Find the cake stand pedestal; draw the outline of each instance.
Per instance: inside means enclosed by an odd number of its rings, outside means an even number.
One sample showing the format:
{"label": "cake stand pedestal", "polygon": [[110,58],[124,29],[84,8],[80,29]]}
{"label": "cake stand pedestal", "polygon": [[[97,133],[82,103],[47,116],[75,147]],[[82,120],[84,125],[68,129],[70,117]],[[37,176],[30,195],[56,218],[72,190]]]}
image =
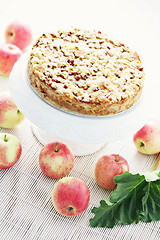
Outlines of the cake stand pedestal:
{"label": "cake stand pedestal", "polygon": [[10,89],[12,98],[19,109],[32,123],[33,133],[42,144],[46,144],[53,141],[61,141],[67,144],[71,148],[75,155],[84,155],[93,153],[99,150],[107,142],[119,140],[132,135],[144,125],[147,119],[152,118],[160,118],[160,109],[157,108],[155,103],[160,102],[160,96],[158,92],[160,88],[160,82],[155,82],[157,78],[149,79],[150,81],[146,78],[145,82],[145,86],[141,97],[135,105],[125,112],[110,116],[102,116],[102,117],[78,115],[63,111],[52,106],[48,103],[40,98],[32,88],[29,82],[27,71],[27,65],[29,52],[27,52],[16,62],[10,75]]}
{"label": "cake stand pedestal", "polygon": [[76,156],[83,156],[87,155],[92,154],[95,152],[96,152],[102,148],[105,144],[105,143],[94,144],[80,143],[64,139],[49,133],[45,131],[33,124],[31,125],[32,131],[33,133],[38,140],[41,144],[45,145],[49,143],[57,141],[62,142],[68,146],[72,151],[75,157]]}

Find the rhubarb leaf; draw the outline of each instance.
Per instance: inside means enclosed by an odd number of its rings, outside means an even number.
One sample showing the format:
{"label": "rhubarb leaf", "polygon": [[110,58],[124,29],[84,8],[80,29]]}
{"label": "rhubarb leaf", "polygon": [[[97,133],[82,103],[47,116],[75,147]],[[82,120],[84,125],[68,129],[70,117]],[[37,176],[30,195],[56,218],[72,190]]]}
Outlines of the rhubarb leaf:
{"label": "rhubarb leaf", "polygon": [[141,215],[140,219],[144,221],[145,222],[151,222],[152,220],[157,221],[159,221],[160,219],[160,180],[156,180],[158,181],[150,182],[148,183],[143,190],[144,194],[144,196],[142,200],[142,204],[143,210],[141,213]]}
{"label": "rhubarb leaf", "polygon": [[[153,220],[160,220],[160,200],[159,202],[160,194],[160,180],[147,181],[145,175],[136,174],[132,174],[128,172],[126,172],[123,174],[115,176],[114,181],[117,185],[117,189],[113,191],[108,203],[107,201],[102,200],[99,207],[93,207],[92,211],[95,215],[91,220],[90,218],[90,223],[91,227],[106,227],[111,228],[118,224],[123,225],[127,225],[133,223],[138,223],[141,219],[145,222],[149,222]],[[153,175],[155,174],[153,171]]]}

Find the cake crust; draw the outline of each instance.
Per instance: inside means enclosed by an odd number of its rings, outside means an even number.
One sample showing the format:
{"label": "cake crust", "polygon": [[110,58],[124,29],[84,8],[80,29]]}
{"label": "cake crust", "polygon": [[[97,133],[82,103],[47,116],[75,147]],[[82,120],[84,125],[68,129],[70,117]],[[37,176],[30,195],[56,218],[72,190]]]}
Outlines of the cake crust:
{"label": "cake crust", "polygon": [[110,39],[107,35],[103,34],[99,31],[88,31],[80,29],[72,29],[68,30],[62,30],[52,33],[43,34],[33,46],[29,59],[27,69],[29,77],[30,83],[40,97],[54,106],[69,112],[85,115],[101,116],[119,113],[129,109],[139,98],[142,92],[144,81],[144,73],[141,61],[137,53],[125,45],[117,41]]}

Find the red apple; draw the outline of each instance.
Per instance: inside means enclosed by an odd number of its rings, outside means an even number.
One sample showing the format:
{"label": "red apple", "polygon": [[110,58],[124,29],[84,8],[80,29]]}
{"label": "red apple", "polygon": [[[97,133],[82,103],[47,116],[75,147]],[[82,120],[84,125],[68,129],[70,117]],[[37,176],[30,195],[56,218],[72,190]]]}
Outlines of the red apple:
{"label": "red apple", "polygon": [[129,171],[129,166],[127,162],[124,158],[119,155],[115,154],[110,154],[112,155],[106,155],[101,157],[97,162],[95,168],[95,178],[98,184],[102,187],[109,190],[114,189],[116,188],[116,184],[114,184],[114,178],[116,175],[120,175],[124,173],[125,171]]}
{"label": "red apple", "polygon": [[32,35],[30,27],[26,25],[16,22],[14,22],[7,26],[5,34],[6,43],[10,43],[15,45],[19,47],[22,51],[23,50],[32,42]]}
{"label": "red apple", "polygon": [[6,133],[0,133],[0,169],[4,169],[12,167],[19,159],[21,155],[22,151],[22,148],[20,143],[18,139],[14,135]]}
{"label": "red apple", "polygon": [[71,177],[65,177],[58,181],[55,185],[52,192],[52,201],[55,208],[61,215],[72,217],[70,216],[76,216],[82,213],[87,207],[89,203],[90,197],[90,192],[88,186],[81,180],[77,178]]}
{"label": "red apple", "polygon": [[42,171],[48,176],[52,178],[57,178],[55,179],[61,178],[65,176],[70,173],[73,167],[74,163],[74,157],[71,151],[65,144],[58,142],[52,142],[54,143],[50,143],[44,146],[41,151],[39,157],[39,164]]}
{"label": "red apple", "polygon": [[22,51],[16,46],[11,44],[5,44],[1,46],[0,47],[0,75],[8,76],[10,73],[15,63],[20,57],[22,55]]}
{"label": "red apple", "polygon": [[24,120],[24,115],[20,112],[10,96],[6,95],[1,95],[0,98],[0,127],[7,128],[14,128]]}
{"label": "red apple", "polygon": [[133,139],[133,141],[139,152],[146,154],[155,154],[160,152],[160,120],[156,119],[150,119],[152,120],[148,120],[146,124],[138,131],[134,134]]}

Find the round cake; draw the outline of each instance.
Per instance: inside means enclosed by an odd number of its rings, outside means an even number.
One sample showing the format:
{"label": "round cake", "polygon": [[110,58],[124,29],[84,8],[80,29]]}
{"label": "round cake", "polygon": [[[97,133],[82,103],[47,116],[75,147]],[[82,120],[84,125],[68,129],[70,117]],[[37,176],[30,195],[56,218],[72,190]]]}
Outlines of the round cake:
{"label": "round cake", "polygon": [[46,101],[57,108],[70,112],[83,115],[103,116],[107,115],[116,114],[127,110],[138,100],[142,92],[144,81],[144,73],[141,61],[137,53],[121,42],[111,39],[105,34],[103,34],[99,31],[90,31],[72,28],[68,30],[60,30],[50,33],[43,34],[33,46],[30,55],[27,69],[29,77],[30,83],[39,96]]}

